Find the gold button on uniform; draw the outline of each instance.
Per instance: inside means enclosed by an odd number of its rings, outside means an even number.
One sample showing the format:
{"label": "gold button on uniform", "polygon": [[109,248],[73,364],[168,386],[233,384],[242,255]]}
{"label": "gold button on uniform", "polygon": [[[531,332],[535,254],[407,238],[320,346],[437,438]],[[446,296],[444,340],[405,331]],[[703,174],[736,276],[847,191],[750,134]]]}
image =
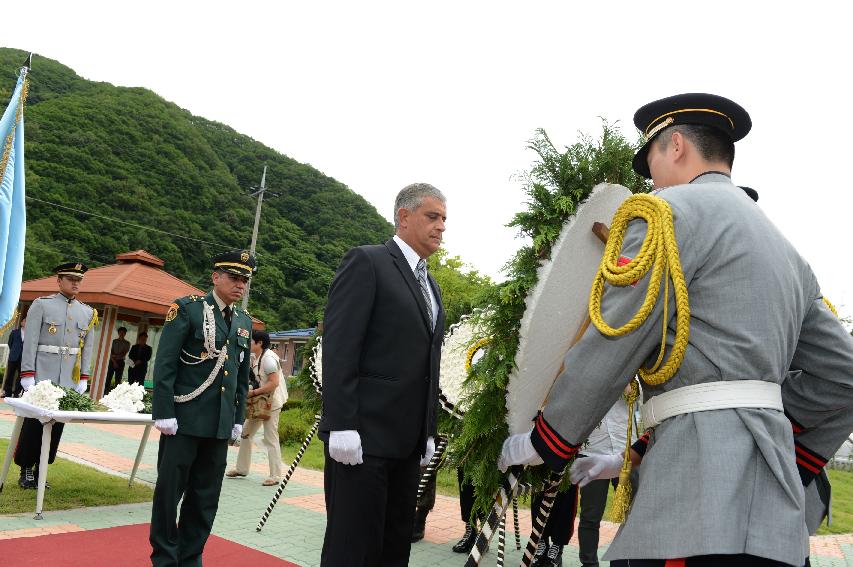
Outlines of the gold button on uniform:
{"label": "gold button on uniform", "polygon": [[227,376],[229,375],[229,373],[226,369],[226,371],[224,371],[224,375]]}
{"label": "gold button on uniform", "polygon": [[221,391],[223,392],[225,391],[225,387],[223,387],[225,386],[221,387]]}

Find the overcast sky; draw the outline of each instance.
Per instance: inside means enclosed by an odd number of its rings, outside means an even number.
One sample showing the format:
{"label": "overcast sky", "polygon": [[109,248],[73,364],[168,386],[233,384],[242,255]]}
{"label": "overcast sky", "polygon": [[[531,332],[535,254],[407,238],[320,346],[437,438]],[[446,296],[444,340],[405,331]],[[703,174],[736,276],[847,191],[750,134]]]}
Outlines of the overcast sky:
{"label": "overcast sky", "polygon": [[714,92],[740,102],[752,115],[753,131],[738,144],[733,181],[760,191],[760,205],[812,265],[827,296],[848,316],[853,315],[853,264],[848,256],[851,227],[851,105],[850,72],[853,56],[851,3],[649,2],[421,2],[121,2],[47,2],[29,0],[24,18],[4,24],[0,45],[30,50],[68,65],[84,78],[121,85],[146,87],[195,114],[221,122],[344,183],[370,201],[390,222],[395,192],[412,181],[429,181],[448,195],[447,249],[479,270],[502,280],[500,269],[522,243],[505,225],[524,203],[516,175],[536,158],[525,146],[537,127],[545,128],[560,148],[577,140],[577,132],[600,133],[599,115],[620,123],[624,134],[634,140],[633,112],[646,102],[681,92]]}

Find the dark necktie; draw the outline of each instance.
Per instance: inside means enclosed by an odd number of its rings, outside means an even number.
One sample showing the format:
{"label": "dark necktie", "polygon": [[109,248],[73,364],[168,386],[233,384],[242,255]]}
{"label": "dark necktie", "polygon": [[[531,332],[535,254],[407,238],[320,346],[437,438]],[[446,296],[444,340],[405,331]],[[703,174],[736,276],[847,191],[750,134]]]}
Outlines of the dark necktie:
{"label": "dark necktie", "polygon": [[231,314],[232,316],[231,307],[227,306],[223,309],[223,313],[226,324],[230,326],[231,322]]}
{"label": "dark necktie", "polygon": [[427,308],[427,312],[430,326],[430,330],[434,328],[434,325],[432,311],[432,305],[428,288],[425,261],[421,258],[417,265],[417,277]]}

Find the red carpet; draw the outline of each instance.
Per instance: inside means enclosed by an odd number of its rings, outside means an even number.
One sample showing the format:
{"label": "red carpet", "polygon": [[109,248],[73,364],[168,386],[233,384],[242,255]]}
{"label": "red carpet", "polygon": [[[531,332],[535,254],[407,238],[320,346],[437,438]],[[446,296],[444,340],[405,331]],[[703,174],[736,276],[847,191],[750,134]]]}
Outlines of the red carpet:
{"label": "red carpet", "polygon": [[[118,527],[13,539],[0,541],[0,564],[18,567],[137,567],[150,566],[149,524],[138,524]],[[245,546],[211,535],[206,543],[203,560],[205,567],[231,567],[245,565],[256,567],[299,567],[294,564]]]}

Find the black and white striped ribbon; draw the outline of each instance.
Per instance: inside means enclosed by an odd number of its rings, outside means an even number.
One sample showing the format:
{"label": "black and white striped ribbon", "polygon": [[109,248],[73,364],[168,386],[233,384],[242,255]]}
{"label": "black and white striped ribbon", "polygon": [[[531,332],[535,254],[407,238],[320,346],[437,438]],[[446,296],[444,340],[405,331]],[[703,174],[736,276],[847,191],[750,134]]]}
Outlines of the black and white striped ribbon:
{"label": "black and white striped ribbon", "polygon": [[515,542],[516,546],[516,550],[521,550],[520,536],[519,515],[518,498],[517,496],[513,498],[513,508],[514,530]]}
{"label": "black and white striped ribbon", "polygon": [[451,402],[447,398],[439,387],[439,401],[442,408],[453,417],[457,419],[462,419],[464,415],[464,412]]}
{"label": "black and white striped ribbon", "polygon": [[435,448],[434,454],[428,463],[420,479],[418,489],[416,501],[419,502],[422,498],[427,485],[433,476],[437,475],[437,470],[448,443],[447,439],[443,437],[439,437],[439,441]]}
{"label": "black and white striped ribbon", "polygon": [[497,561],[497,567],[504,567],[505,555],[506,517],[505,516],[500,520],[498,538]]}
{"label": "black and white striped ribbon", "polygon": [[519,484],[518,474],[522,471],[520,467],[512,467],[504,478],[500,487],[495,497],[493,507],[485,521],[472,549],[465,563],[465,567],[474,567],[478,565],[486,552],[494,533],[498,526],[500,519],[505,517],[506,511],[517,491]]}
{"label": "black and white striped ribbon", "polygon": [[532,560],[553,506],[563,474],[552,471],[550,476],[544,487],[544,492],[539,512],[535,518],[532,518],[532,531],[523,556],[521,566],[526,567],[530,567]]}
{"label": "black and white striped ribbon", "polygon": [[256,532],[260,532],[269,517],[277,502],[284,490],[291,476],[297,467],[307,448],[318,430],[320,422],[320,415],[315,415],[315,422],[302,444],[287,472],[285,476],[282,480],[275,494],[258,524],[256,528]]}

